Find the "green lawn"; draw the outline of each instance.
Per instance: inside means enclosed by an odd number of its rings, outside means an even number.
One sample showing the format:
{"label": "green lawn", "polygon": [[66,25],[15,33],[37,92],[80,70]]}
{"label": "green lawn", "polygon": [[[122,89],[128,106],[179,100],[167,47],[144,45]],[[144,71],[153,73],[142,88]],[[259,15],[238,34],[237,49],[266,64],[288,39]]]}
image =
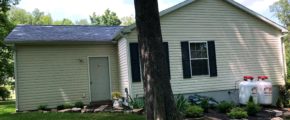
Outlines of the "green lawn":
{"label": "green lawn", "polygon": [[30,113],[15,113],[15,105],[13,101],[5,102],[1,102],[0,100],[0,120],[145,120],[145,118],[144,116],[128,114],[124,114],[106,113],[87,113],[83,114],[79,113],[40,113],[36,112]]}

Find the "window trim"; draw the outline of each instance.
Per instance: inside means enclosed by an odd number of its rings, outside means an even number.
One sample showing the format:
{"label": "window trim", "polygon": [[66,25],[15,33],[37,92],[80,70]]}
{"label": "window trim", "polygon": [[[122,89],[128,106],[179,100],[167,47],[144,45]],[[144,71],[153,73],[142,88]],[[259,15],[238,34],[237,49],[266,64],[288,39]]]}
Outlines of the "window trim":
{"label": "window trim", "polygon": [[[188,41],[189,45],[188,43],[189,51],[190,65],[190,70],[191,76],[210,76],[210,70],[209,59],[208,46],[208,42],[206,41]],[[205,43],[207,47],[207,58],[198,58],[192,59],[191,54],[191,45],[190,47],[191,43]],[[192,66],[191,61],[193,60],[207,60],[208,74],[206,75],[193,75],[192,72]]]}

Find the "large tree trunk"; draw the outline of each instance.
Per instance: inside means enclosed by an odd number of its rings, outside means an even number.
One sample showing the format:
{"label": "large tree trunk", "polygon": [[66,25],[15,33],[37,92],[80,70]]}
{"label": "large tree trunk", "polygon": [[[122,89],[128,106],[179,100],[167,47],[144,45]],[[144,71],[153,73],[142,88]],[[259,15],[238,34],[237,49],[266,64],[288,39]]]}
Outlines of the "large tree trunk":
{"label": "large tree trunk", "polygon": [[153,120],[157,119],[162,120],[177,120],[179,116],[176,110],[176,106],[175,104],[168,73],[165,55],[163,48],[159,14],[158,8],[158,4],[157,0],[134,0],[135,4],[136,22],[138,34],[139,51],[141,55],[141,63],[143,83],[144,90],[145,96],[145,103],[147,118],[147,120]]}

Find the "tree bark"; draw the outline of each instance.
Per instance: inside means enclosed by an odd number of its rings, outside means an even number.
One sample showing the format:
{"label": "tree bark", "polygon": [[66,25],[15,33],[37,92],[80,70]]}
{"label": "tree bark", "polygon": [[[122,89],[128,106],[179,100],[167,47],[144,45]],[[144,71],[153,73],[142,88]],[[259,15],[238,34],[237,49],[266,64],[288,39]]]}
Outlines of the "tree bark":
{"label": "tree bark", "polygon": [[174,100],[174,98],[171,87],[167,64],[162,42],[162,37],[160,23],[159,13],[158,8],[158,4],[157,0],[134,0],[135,5],[136,21],[138,35],[138,39],[141,64],[143,84],[145,96],[145,102],[146,114],[147,120],[178,120],[179,117]]}

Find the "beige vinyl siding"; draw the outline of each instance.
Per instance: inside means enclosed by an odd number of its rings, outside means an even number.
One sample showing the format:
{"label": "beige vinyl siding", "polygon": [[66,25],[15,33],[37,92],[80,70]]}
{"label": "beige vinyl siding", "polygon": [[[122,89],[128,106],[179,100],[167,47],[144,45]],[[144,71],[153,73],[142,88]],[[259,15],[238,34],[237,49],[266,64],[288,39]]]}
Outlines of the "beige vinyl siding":
{"label": "beige vinyl siding", "polygon": [[[236,81],[241,80],[243,75],[253,75],[251,76],[265,75],[269,76],[274,85],[279,85],[284,84],[283,75],[283,66],[281,50],[281,40],[280,42],[281,33],[275,28],[260,20],[255,17],[248,14],[222,0],[199,0],[191,4],[166,15],[161,18],[161,23],[163,38],[163,40],[169,43],[170,71],[171,69],[171,82],[174,94],[183,93],[188,93],[212,91],[221,90],[234,89]],[[200,76],[193,76],[189,79],[183,79],[182,68],[181,46],[180,41],[208,41],[214,39],[216,47],[216,53],[218,77]],[[132,83],[132,95],[143,94],[142,83]],[[137,34],[135,30],[127,36],[128,42],[137,42]]]}
{"label": "beige vinyl siding", "polygon": [[17,55],[17,67],[18,101],[19,103],[18,110],[22,111],[27,110],[36,109],[40,105],[49,105],[49,107],[54,107],[63,103],[68,102],[73,103],[77,101],[82,101],[86,104],[90,102],[89,72],[88,71],[88,56],[95,57],[104,57],[109,56],[110,62],[110,71],[112,87],[112,91],[119,91],[119,84],[118,80],[119,76],[118,71],[117,45],[111,45],[104,44],[100,45],[44,45],[22,46],[16,45]]}
{"label": "beige vinyl siding", "polygon": [[128,50],[128,43],[126,39],[124,38],[123,38],[118,41],[118,51],[119,61],[120,81],[119,80],[120,84],[120,90],[124,97],[125,94],[126,96],[125,89],[126,87],[130,93],[131,89],[130,87],[129,72],[129,67],[128,58],[127,56],[129,55]]}

